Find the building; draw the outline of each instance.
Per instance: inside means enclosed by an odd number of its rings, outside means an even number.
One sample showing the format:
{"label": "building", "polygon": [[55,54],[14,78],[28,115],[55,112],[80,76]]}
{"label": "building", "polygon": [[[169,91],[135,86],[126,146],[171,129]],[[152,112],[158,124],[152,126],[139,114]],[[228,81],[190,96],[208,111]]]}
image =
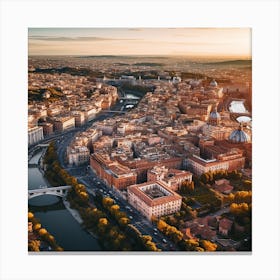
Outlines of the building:
{"label": "building", "polygon": [[43,127],[43,132],[44,136],[47,136],[53,133],[53,124],[48,122],[43,122],[45,123],[42,123],[39,125]]}
{"label": "building", "polygon": [[230,153],[219,155],[217,158],[206,160],[202,158],[195,155],[191,156],[188,160],[188,166],[190,169],[194,174],[199,176],[205,173],[210,171],[213,172],[220,170],[225,170],[229,171],[238,170],[244,168],[245,162],[245,158],[242,154],[242,152],[234,151],[228,152]]}
{"label": "building", "polygon": [[228,235],[232,228],[233,223],[234,222],[226,218],[222,218],[219,223],[219,233],[224,236],[228,236]]}
{"label": "building", "polygon": [[228,163],[226,162],[220,162],[215,159],[206,160],[197,156],[193,155],[188,160],[188,166],[193,173],[198,176],[202,175],[204,173],[211,171],[224,170],[228,170]]}
{"label": "building", "polygon": [[75,119],[75,127],[79,127],[83,125],[85,122],[85,117],[84,112],[75,112],[73,115]]}
{"label": "building", "polygon": [[59,117],[54,120],[54,130],[58,132],[61,132],[75,127],[75,118],[73,117]]}
{"label": "building", "polygon": [[95,153],[90,156],[90,165],[93,171],[104,181],[111,187],[121,190],[125,189],[129,186],[135,184],[137,179],[137,174],[129,168],[123,165],[116,161],[111,160],[107,154]]}
{"label": "building", "polygon": [[214,185],[213,186],[214,189],[219,192],[224,194],[228,194],[231,193],[234,188],[235,187],[231,186],[229,180],[225,179],[218,179],[220,180],[216,180]]}
{"label": "building", "polygon": [[37,143],[44,138],[43,133],[43,129],[42,127],[34,126],[36,127],[29,128],[28,131],[28,146],[32,145],[33,144]]}
{"label": "building", "polygon": [[88,162],[89,161],[90,153],[89,149],[87,147],[83,146],[77,146],[73,147],[69,146],[68,148],[67,146],[67,156],[68,164],[70,165],[74,165],[78,166]]}
{"label": "building", "polygon": [[192,173],[188,171],[175,169],[169,169],[164,166],[159,166],[159,165],[147,171],[147,181],[162,181],[167,185],[170,190],[177,191],[181,186],[182,182],[187,181],[191,182],[192,180]]}
{"label": "building", "polygon": [[180,169],[182,167],[183,159],[179,157],[172,157],[164,159],[157,160],[151,161],[147,159],[142,159],[124,160],[123,161],[121,157],[120,158],[116,158],[121,164],[130,168],[131,169],[135,170],[135,171],[137,175],[137,183],[142,183],[147,181],[147,174],[148,170],[159,164],[163,165],[168,168]]}
{"label": "building", "polygon": [[210,125],[219,125],[221,120],[221,116],[220,115],[217,111],[217,108],[215,108],[215,110],[210,113],[208,122],[209,122]]}
{"label": "building", "polygon": [[242,125],[241,123],[240,127],[232,132],[229,137],[229,141],[233,143],[248,143],[250,142],[250,138],[248,134],[244,131],[243,130]]}
{"label": "building", "polygon": [[191,221],[187,221],[185,224],[185,229],[182,231],[187,238],[193,237],[196,238],[200,238],[210,240],[215,239],[217,234],[215,229],[216,227],[217,222],[217,218],[212,216],[207,216],[203,217],[197,218]]}
{"label": "building", "polygon": [[159,181],[152,181],[137,185],[131,186],[127,188],[128,196],[128,202],[135,208],[150,220],[154,217],[159,217],[177,212],[181,209],[182,197],[168,188],[163,182]]}
{"label": "building", "polygon": [[83,106],[81,112],[84,116],[84,120],[85,122],[90,121],[95,118],[97,113],[102,109],[97,107]]}

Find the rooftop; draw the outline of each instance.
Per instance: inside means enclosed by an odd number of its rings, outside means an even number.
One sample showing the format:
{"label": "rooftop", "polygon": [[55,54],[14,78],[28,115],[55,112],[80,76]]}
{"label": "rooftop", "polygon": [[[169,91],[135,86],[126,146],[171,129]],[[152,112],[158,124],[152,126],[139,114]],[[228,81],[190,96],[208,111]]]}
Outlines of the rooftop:
{"label": "rooftop", "polygon": [[146,204],[151,207],[158,205],[167,203],[172,201],[176,201],[181,198],[181,196],[166,187],[166,186],[163,182],[159,181],[150,181],[152,182],[148,182],[137,185],[133,185],[128,187],[128,191],[133,193],[141,199]]}
{"label": "rooftop", "polygon": [[144,189],[142,189],[144,193],[150,197],[151,199],[155,199],[161,197],[168,196],[168,194],[164,192],[160,189],[158,185],[154,184],[156,185],[154,185],[150,188]]}

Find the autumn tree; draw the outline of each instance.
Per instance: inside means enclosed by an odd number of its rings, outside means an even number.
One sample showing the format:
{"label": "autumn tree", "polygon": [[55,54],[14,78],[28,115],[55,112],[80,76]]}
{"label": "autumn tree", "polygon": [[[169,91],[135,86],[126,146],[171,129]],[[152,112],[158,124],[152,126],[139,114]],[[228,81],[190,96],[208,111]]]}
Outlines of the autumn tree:
{"label": "autumn tree", "polygon": [[238,204],[236,203],[232,203],[230,206],[230,213],[231,213],[236,216],[243,216],[248,215],[248,214],[250,210],[250,208],[248,204],[246,203],[242,203]]}
{"label": "autumn tree", "polygon": [[32,212],[28,212],[28,220],[32,220],[34,218],[34,214]]}
{"label": "autumn tree", "polygon": [[200,240],[200,245],[203,249],[204,248],[205,251],[211,251],[209,252],[216,251],[217,247],[217,245],[216,244],[211,242],[207,240]]}
{"label": "autumn tree", "polygon": [[102,202],[102,206],[103,204],[104,208],[108,209],[114,204],[114,200],[112,198],[108,197],[103,197]]}
{"label": "autumn tree", "polygon": [[41,241],[39,240],[33,240],[29,242],[28,245],[28,250],[31,251],[39,252],[40,250]]}
{"label": "autumn tree", "polygon": [[193,182],[187,181],[183,181],[185,182],[182,182],[180,190],[182,194],[186,194],[191,193],[194,191],[194,182],[192,181]]}

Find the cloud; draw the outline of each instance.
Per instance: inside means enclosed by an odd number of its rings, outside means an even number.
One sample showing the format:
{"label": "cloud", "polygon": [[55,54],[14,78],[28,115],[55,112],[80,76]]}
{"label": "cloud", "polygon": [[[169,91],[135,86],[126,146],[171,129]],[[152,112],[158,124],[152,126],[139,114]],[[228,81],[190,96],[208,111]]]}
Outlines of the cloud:
{"label": "cloud", "polygon": [[120,38],[115,38],[97,37],[60,37],[42,36],[30,36],[29,38],[30,40],[43,41],[63,42],[70,41],[74,42],[89,41],[112,41],[127,40],[131,41],[132,40],[136,40],[138,39],[128,38],[130,39]]}

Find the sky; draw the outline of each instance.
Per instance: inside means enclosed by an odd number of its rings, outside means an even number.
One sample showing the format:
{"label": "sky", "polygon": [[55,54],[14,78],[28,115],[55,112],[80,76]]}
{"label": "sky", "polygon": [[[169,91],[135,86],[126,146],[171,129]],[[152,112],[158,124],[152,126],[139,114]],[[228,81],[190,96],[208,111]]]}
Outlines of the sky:
{"label": "sky", "polygon": [[29,28],[28,37],[29,55],[156,55],[193,56],[216,56],[241,57],[251,58],[251,28]]}

